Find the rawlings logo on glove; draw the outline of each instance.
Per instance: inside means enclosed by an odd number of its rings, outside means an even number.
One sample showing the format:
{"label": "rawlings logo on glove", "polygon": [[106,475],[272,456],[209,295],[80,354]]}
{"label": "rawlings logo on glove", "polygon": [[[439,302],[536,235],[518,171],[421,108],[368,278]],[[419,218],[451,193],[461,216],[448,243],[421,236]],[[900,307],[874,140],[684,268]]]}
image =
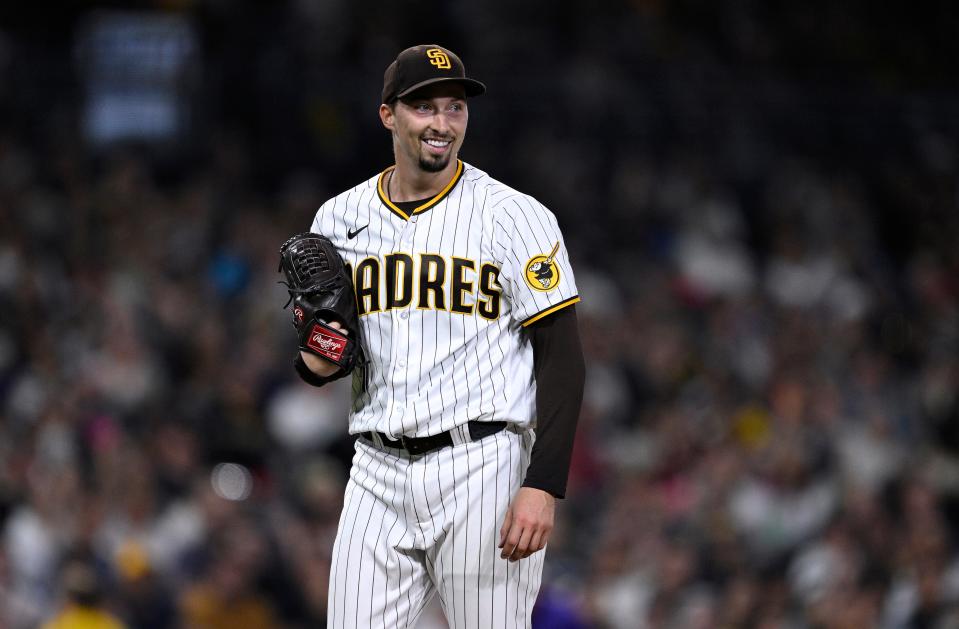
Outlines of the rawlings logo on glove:
{"label": "rawlings logo on glove", "polygon": [[313,352],[334,362],[338,362],[341,358],[346,346],[348,339],[340,335],[336,337],[326,333],[318,325],[314,325],[309,339],[307,345]]}

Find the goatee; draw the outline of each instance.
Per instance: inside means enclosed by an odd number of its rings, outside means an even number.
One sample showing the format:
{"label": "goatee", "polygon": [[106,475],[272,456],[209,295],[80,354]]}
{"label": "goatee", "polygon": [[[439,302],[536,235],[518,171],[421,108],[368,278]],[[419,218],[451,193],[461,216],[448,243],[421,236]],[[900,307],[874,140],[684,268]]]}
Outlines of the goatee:
{"label": "goatee", "polygon": [[436,160],[429,160],[421,156],[419,160],[419,166],[424,171],[432,173],[440,172],[448,166],[449,162],[449,157]]}

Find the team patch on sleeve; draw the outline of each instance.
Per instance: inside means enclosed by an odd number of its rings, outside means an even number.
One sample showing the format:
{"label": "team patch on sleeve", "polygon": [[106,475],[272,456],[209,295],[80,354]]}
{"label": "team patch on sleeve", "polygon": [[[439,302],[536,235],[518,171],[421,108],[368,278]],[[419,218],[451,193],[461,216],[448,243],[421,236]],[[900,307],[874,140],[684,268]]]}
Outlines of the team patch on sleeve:
{"label": "team patch on sleeve", "polygon": [[549,254],[541,254],[534,256],[526,263],[524,276],[528,285],[535,290],[544,292],[552,290],[559,284],[560,278],[560,271],[558,266],[554,260],[560,244],[558,240]]}

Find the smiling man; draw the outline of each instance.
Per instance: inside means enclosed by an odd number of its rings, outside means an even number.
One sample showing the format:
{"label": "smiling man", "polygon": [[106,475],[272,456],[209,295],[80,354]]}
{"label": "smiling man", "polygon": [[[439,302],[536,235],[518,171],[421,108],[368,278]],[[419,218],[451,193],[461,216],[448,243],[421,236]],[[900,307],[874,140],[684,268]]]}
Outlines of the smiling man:
{"label": "smiling man", "polygon": [[[359,437],[333,552],[329,592],[329,627],[413,627],[429,599],[437,593],[451,628],[528,627],[541,579],[544,552],[553,524],[556,498],[563,498],[582,394],[584,367],[573,303],[579,301],[572,269],[555,216],[535,199],[512,189],[459,159],[469,120],[468,99],[485,93],[485,85],[467,77],[460,58],[437,44],[405,49],[386,70],[379,116],[392,138],[396,165],[326,202],[318,211],[310,231],[329,237],[347,264],[354,281],[365,365],[354,373],[349,431]],[[303,351],[295,359],[298,374],[318,387],[342,375],[338,366]]]}

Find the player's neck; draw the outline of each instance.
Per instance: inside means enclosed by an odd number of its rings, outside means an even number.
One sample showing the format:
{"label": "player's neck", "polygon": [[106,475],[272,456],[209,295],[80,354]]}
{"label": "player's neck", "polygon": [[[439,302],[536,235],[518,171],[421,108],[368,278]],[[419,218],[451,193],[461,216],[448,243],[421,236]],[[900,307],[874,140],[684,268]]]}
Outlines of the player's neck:
{"label": "player's neck", "polygon": [[458,160],[454,157],[443,170],[433,173],[427,172],[416,166],[410,166],[399,160],[390,175],[388,185],[389,198],[394,202],[401,202],[419,200],[433,197],[440,193],[449,183],[455,174],[458,166]]}

